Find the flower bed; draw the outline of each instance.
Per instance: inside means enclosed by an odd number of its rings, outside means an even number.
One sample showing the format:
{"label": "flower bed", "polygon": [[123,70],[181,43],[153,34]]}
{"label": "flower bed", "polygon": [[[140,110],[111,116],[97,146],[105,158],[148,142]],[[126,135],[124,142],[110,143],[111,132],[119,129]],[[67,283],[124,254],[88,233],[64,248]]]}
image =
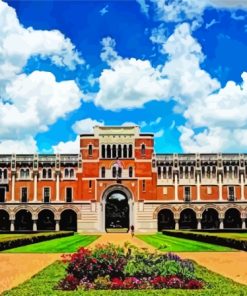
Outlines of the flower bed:
{"label": "flower bed", "polygon": [[203,280],[196,278],[194,270],[194,266],[192,262],[188,260],[183,260],[178,256],[172,253],[164,254],[152,254],[145,251],[140,251],[133,247],[129,247],[127,251],[122,248],[110,244],[106,245],[99,245],[92,251],[85,248],[81,248],[75,253],[71,255],[63,255],[63,261],[68,264],[66,269],[67,273],[66,277],[58,284],[57,288],[63,290],[73,290],[80,289],[84,290],[95,289],[99,289],[104,290],[109,289],[114,290],[125,289],[129,290],[134,289],[163,289],[167,288],[188,289],[199,289],[203,288],[205,284]]}

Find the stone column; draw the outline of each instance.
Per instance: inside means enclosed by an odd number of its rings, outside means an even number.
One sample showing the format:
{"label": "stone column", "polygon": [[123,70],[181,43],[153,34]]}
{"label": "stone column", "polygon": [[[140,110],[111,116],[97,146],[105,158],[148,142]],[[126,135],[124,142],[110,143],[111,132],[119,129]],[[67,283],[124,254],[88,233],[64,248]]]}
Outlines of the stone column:
{"label": "stone column", "polygon": [[175,219],[175,230],[179,230],[179,219]]}
{"label": "stone column", "polygon": [[200,230],[201,230],[201,219],[197,219],[197,229]]}
{"label": "stone column", "polygon": [[178,201],[178,178],[176,173],[175,176],[175,201]]}
{"label": "stone column", "polygon": [[37,220],[33,220],[33,231],[37,231]]}
{"label": "stone column", "polygon": [[196,179],[197,193],[197,201],[200,201],[200,176],[197,172]]}
{"label": "stone column", "polygon": [[14,224],[15,220],[10,220],[10,224],[11,222],[10,227],[10,231],[14,231],[15,229]]}
{"label": "stone column", "polygon": [[37,172],[34,172],[34,195],[33,202],[37,202]]}
{"label": "stone column", "polygon": [[224,229],[223,219],[219,219],[220,223],[219,225],[219,229]]}
{"label": "stone column", "polygon": [[11,202],[15,202],[15,174],[12,174],[12,182],[11,197]]}
{"label": "stone column", "polygon": [[219,174],[219,201],[222,201],[223,200],[222,193],[222,174]]}
{"label": "stone column", "polygon": [[60,231],[60,223],[59,225],[60,221],[61,220],[56,220],[55,223],[56,221],[55,230],[56,231]]}
{"label": "stone column", "polygon": [[59,202],[60,190],[59,191],[60,187],[59,189],[60,185],[60,181],[59,183],[60,179],[59,181],[60,176],[59,178],[59,172],[56,172],[56,202]]}
{"label": "stone column", "polygon": [[245,197],[244,199],[244,188],[245,190],[244,185],[244,176],[241,172],[240,178],[241,182],[241,201],[244,201]]}
{"label": "stone column", "polygon": [[242,229],[246,229],[246,219],[244,218],[242,218]]}

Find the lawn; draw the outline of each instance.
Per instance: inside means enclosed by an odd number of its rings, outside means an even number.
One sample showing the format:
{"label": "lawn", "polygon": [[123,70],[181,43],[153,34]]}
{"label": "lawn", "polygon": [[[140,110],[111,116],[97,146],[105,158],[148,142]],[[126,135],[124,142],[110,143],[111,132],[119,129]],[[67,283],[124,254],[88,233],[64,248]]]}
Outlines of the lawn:
{"label": "lawn", "polygon": [[138,238],[153,246],[162,251],[173,252],[201,252],[216,251],[220,252],[229,251],[234,251],[234,250],[227,247],[212,244],[186,239],[180,238],[164,235],[161,233],[156,233],[158,234],[150,235],[137,235]]}
{"label": "lawn", "polygon": [[41,233],[32,233],[28,234],[24,233],[16,234],[17,233],[10,234],[12,233],[6,234],[0,234],[0,242],[14,239],[18,239],[23,238],[36,236],[40,235],[44,235],[44,234],[46,235],[55,234],[58,232],[43,232],[45,233],[39,232]]}
{"label": "lawn", "polygon": [[[239,232],[241,233],[236,233],[220,232],[198,232],[194,231],[194,233],[192,230],[192,234],[193,233],[204,235],[208,235],[221,237],[234,239],[243,240],[247,240],[247,232],[243,233]],[[186,232],[191,233],[191,231],[183,231]]]}
{"label": "lawn", "polygon": [[37,243],[24,246],[6,250],[3,252],[8,253],[68,253],[75,252],[79,247],[83,246],[87,246],[97,239],[100,236],[96,235],[85,235],[75,234],[75,235],[67,237],[54,239],[47,241]]}
{"label": "lawn", "polygon": [[180,290],[176,289],[158,290],[149,290],[145,291],[141,290],[123,291],[114,291],[106,290],[108,291],[96,290],[88,292],[79,291],[68,292],[52,289],[65,275],[65,265],[59,262],[55,262],[29,280],[15,288],[2,294],[4,296],[48,296],[46,295],[55,296],[79,296],[83,295],[92,296],[141,296],[143,295],[160,296],[164,295],[169,296],[190,296],[194,295],[199,296],[227,296],[232,295],[239,296],[243,296],[247,295],[247,286],[242,285],[234,282],[208,270],[206,268],[196,265],[196,272],[197,276],[204,279],[208,283],[207,287],[201,290]]}

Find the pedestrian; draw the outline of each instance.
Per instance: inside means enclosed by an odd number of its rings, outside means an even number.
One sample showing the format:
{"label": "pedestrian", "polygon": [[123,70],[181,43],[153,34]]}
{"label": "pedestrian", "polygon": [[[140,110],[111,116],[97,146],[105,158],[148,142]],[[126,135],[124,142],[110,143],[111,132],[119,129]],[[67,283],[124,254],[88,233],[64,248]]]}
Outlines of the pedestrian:
{"label": "pedestrian", "polygon": [[131,229],[130,227],[131,231],[131,235],[133,238],[134,234],[134,225],[131,225]]}

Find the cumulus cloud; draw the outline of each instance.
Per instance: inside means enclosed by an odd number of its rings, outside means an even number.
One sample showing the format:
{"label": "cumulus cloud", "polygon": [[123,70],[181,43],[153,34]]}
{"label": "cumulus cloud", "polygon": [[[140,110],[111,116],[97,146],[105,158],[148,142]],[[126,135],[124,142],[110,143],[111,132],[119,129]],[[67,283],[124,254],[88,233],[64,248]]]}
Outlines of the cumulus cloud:
{"label": "cumulus cloud", "polygon": [[62,141],[60,142],[56,145],[52,146],[54,153],[63,154],[69,154],[73,153],[78,154],[80,151],[80,137],[79,134],[73,142],[73,140],[64,142]]}
{"label": "cumulus cloud", "polygon": [[32,27],[24,28],[19,21],[14,9],[1,0],[0,5],[0,123],[1,149],[4,149],[5,144],[10,144],[17,153],[26,152],[34,152],[37,148],[34,138],[36,134],[47,130],[49,126],[68,113],[78,108],[81,103],[81,99],[83,95],[74,80],[57,82],[55,77],[51,72],[35,71],[29,74],[22,73],[24,68],[30,58],[35,57],[43,59],[48,59],[54,64],[61,67],[65,67],[71,70],[75,69],[76,65],[84,63],[72,42],[60,32],[56,30],[34,30]]}
{"label": "cumulus cloud", "polygon": [[15,153],[22,154],[28,153],[33,154],[31,153],[36,153],[37,151],[38,150],[36,141],[31,136],[27,136],[20,140],[6,140],[0,141],[0,154],[11,154]]}
{"label": "cumulus cloud", "polygon": [[240,9],[247,10],[247,4],[246,0],[199,0],[201,1],[195,0],[151,0],[154,6],[154,8],[158,18],[166,22],[181,22],[185,20],[191,20],[195,19],[200,20],[206,8],[213,8],[225,10],[235,10]]}
{"label": "cumulus cloud", "polygon": [[104,122],[103,121],[99,121],[89,118],[88,118],[78,121],[75,122],[72,127],[73,131],[78,134],[91,133],[93,133],[93,127],[96,126],[103,126],[104,124]]}

